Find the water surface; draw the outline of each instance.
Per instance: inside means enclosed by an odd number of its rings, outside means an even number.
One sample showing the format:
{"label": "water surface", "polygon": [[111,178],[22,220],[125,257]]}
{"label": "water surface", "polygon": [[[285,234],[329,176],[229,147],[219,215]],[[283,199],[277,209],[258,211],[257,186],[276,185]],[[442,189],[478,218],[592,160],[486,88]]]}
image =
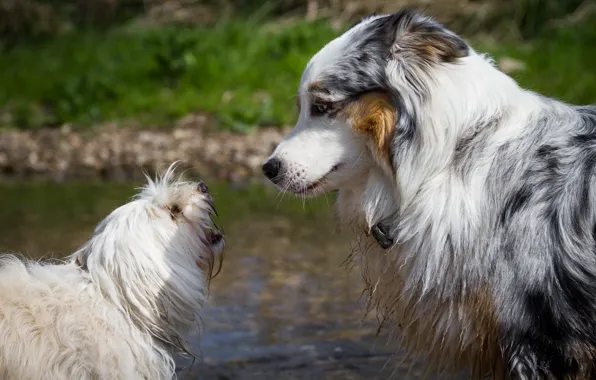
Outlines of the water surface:
{"label": "water surface", "polygon": [[[282,199],[274,190],[259,186],[237,189],[221,184],[210,185],[228,241],[222,273],[213,280],[211,301],[204,311],[202,327],[191,335],[192,347],[197,356],[196,360],[179,359],[181,379],[385,379],[393,370],[386,364],[394,348],[388,345],[386,336],[376,336],[376,324],[372,317],[363,320],[362,283],[357,269],[347,270],[345,263],[351,249],[347,237],[337,230],[331,205],[331,196],[306,202],[286,196]],[[31,257],[59,257],[70,253],[87,239],[98,221],[134,194],[134,186],[129,183],[73,183],[66,185],[46,183],[5,183],[0,186],[0,250],[21,252]],[[416,368],[409,374],[400,368],[395,371],[396,379],[415,379],[420,372]]]}

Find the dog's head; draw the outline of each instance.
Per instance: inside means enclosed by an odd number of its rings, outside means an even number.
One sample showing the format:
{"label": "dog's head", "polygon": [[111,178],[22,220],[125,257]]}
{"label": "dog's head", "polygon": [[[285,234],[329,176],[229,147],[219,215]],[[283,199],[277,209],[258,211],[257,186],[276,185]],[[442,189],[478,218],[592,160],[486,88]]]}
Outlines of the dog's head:
{"label": "dog's head", "polygon": [[429,82],[435,67],[453,63],[468,55],[468,46],[462,39],[427,17],[409,9],[391,15],[367,17],[325,46],[311,59],[303,73],[298,90],[298,104],[299,114],[296,126],[281,142],[263,166],[263,173],[281,189],[304,195],[314,195],[351,186],[359,182],[372,165],[376,165],[389,176],[395,176],[395,156],[399,148],[398,137],[414,138],[417,119],[415,103],[426,95],[425,83]]}
{"label": "dog's head", "polygon": [[224,244],[223,236],[212,218],[216,211],[212,197],[209,193],[207,185],[201,181],[195,182],[177,181],[173,180],[174,164],[163,175],[155,180],[148,178],[148,182],[130,202],[114,210],[98,225],[90,242],[98,248],[84,250],[77,258],[80,264],[91,270],[93,265],[100,263],[113,266],[126,265],[146,266],[155,265],[166,267],[171,271],[182,268],[191,263],[204,272],[207,278],[211,278],[216,258],[221,257]]}
{"label": "dog's head", "polygon": [[[173,180],[174,164],[163,175],[154,180],[148,178],[148,182],[130,202],[114,210],[97,226],[92,237],[74,256],[75,262],[86,272],[106,296],[133,317],[139,324],[149,326],[151,331],[165,340],[176,334],[175,329],[191,324],[208,293],[209,282],[214,274],[214,268],[219,261],[217,272],[221,266],[221,262],[224,240],[222,233],[211,218],[216,212],[213,200],[205,183]],[[172,330],[165,333],[161,330]]]}

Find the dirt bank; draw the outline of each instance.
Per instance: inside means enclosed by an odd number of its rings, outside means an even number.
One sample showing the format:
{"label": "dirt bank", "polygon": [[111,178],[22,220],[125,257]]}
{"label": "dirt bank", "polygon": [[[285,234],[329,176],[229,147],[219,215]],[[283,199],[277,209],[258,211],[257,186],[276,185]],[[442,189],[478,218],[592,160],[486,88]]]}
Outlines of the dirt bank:
{"label": "dirt bank", "polygon": [[78,179],[98,179],[123,180],[140,178],[143,169],[149,172],[163,168],[173,161],[180,160],[193,173],[206,178],[238,182],[261,178],[260,168],[264,160],[290,128],[256,128],[252,133],[244,134],[211,130],[207,117],[194,115],[182,120],[170,129],[160,129],[120,128],[114,124],[98,126],[87,131],[72,130],[67,126],[57,129],[44,129],[37,131],[7,130],[0,131],[0,172],[3,177],[19,179],[46,178],[57,180]]}

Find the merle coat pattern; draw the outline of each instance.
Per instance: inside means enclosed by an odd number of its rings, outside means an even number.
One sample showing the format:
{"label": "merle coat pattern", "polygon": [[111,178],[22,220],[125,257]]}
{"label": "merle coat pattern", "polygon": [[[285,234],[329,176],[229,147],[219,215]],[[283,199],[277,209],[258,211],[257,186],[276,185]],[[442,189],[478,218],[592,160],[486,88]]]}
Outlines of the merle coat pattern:
{"label": "merle coat pattern", "polygon": [[430,18],[410,9],[393,14],[368,16],[321,49],[311,60],[302,75],[299,91],[299,117],[295,128],[277,147],[263,167],[264,173],[280,188],[306,197],[338,190],[338,217],[353,230],[371,307],[381,313],[382,323],[396,331],[411,355],[425,355],[429,368],[454,373],[464,370],[477,380],[489,374],[498,379],[596,379],[596,106],[573,106],[524,89],[496,67],[489,57],[474,50],[463,39]]}

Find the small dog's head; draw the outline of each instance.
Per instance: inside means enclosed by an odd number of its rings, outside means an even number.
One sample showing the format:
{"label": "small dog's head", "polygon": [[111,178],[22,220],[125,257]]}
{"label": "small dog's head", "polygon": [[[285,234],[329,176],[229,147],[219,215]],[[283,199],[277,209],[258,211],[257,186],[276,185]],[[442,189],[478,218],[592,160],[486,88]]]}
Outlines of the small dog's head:
{"label": "small dog's head", "polygon": [[311,60],[303,72],[298,91],[298,104],[299,114],[296,126],[281,142],[263,166],[263,173],[281,189],[304,195],[312,195],[360,184],[365,172],[376,164],[388,175],[395,176],[394,153],[399,148],[395,142],[396,134],[413,135],[416,121],[416,101],[425,96],[435,68],[458,60],[468,54],[468,46],[463,40],[434,21],[414,11],[406,10],[390,15],[368,17],[322,48]]}
{"label": "small dog's head", "polygon": [[175,165],[171,165],[164,175],[154,180],[148,178],[148,182],[131,201],[110,213],[97,227],[92,237],[74,256],[75,261],[91,278],[105,295],[134,318],[137,323],[148,326],[153,332],[173,329],[166,334],[159,334],[163,340],[171,337],[176,329],[190,325],[208,293],[209,283],[215,273],[214,268],[218,261],[220,269],[224,240],[222,233],[211,218],[216,212],[213,200],[205,183],[178,181],[172,179]]}
{"label": "small dog's head", "polygon": [[201,181],[196,182],[176,181],[172,178],[175,165],[171,165],[164,175],[154,180],[147,178],[148,182],[130,202],[118,208],[111,213],[98,225],[90,242],[104,248],[97,250],[83,250],[77,258],[81,264],[92,270],[93,263],[113,261],[113,266],[127,260],[170,266],[170,270],[179,269],[178,264],[182,267],[187,263],[191,263],[204,272],[207,278],[211,278],[216,258],[221,256],[224,245],[223,235],[211,218],[216,212],[213,200],[205,183]]}

